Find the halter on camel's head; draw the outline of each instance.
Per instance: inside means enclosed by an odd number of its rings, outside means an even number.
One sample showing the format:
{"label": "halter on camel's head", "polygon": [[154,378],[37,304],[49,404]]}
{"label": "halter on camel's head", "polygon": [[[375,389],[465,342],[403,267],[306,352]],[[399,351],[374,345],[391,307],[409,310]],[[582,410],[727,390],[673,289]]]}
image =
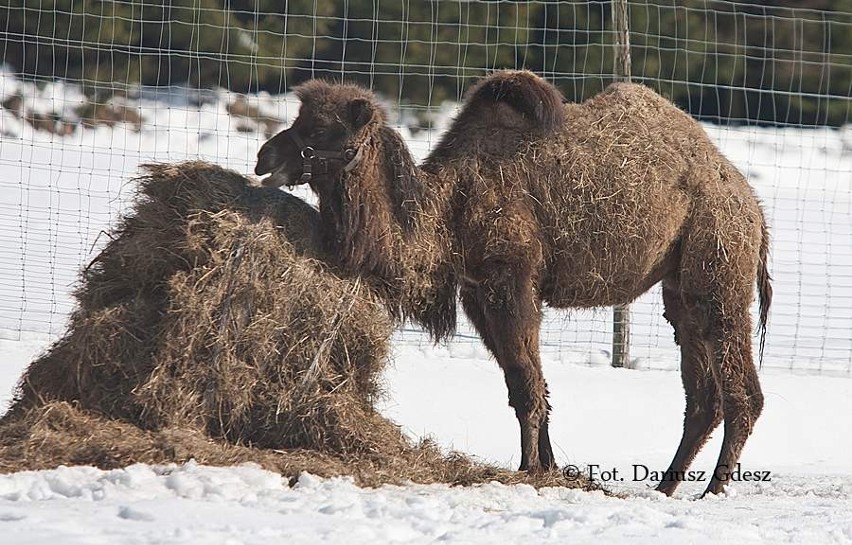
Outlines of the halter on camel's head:
{"label": "halter on camel's head", "polygon": [[291,126],[268,141],[261,147],[255,169],[257,175],[272,174],[262,182],[267,186],[310,184],[351,172],[363,161],[364,149],[371,139],[370,123],[383,120],[383,113],[369,92],[353,85],[334,85],[320,81],[314,80],[298,87],[295,91],[302,102],[299,114]]}
{"label": "halter on camel's head", "polygon": [[348,146],[339,151],[323,150],[318,150],[306,144],[296,131],[290,129],[285,132],[300,151],[300,155],[303,159],[302,174],[299,179],[299,183],[304,184],[310,183],[314,174],[314,165],[318,166],[316,175],[329,175],[329,162],[346,162],[342,168],[343,172],[347,173],[354,169],[360,162],[363,156],[363,144],[356,147]]}

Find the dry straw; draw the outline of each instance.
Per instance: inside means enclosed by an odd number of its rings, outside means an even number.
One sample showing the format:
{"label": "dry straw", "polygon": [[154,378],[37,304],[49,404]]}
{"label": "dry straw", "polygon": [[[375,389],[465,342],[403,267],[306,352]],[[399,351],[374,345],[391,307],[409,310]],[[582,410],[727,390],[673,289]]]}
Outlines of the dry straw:
{"label": "dry straw", "polygon": [[67,334],[30,365],[21,380],[13,406],[0,422],[0,471],[49,468],[62,464],[89,464],[109,469],[135,463],[197,462],[218,465],[251,462],[292,477],[305,470],[322,476],[351,475],[364,486],[411,481],[465,484],[495,480],[507,483],[526,482],[536,485],[570,485],[556,473],[529,475],[480,464],[458,454],[445,455],[428,441],[413,446],[399,428],[374,410],[381,372],[387,360],[392,321],[384,305],[357,279],[342,279],[323,263],[317,211],[302,201],[279,191],[256,187],[240,175],[206,163],[192,162],[173,165],[146,165],[147,174],[138,180],[139,194],[132,213],[114,230],[106,247],[84,272]]}

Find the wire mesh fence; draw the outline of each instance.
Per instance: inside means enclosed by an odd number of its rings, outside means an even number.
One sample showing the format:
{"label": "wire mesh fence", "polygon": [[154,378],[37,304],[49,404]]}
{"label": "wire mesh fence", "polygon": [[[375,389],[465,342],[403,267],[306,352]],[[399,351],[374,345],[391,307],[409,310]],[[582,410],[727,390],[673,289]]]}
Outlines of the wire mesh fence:
{"label": "wire mesh fence", "polygon": [[[581,101],[612,83],[616,66],[611,2],[354,1],[173,0],[169,2],[135,1],[11,0],[0,8],[0,102],[0,334],[13,337],[32,331],[61,334],[72,306],[71,294],[78,270],[93,257],[132,195],[132,180],[141,162],[203,158],[249,174],[261,143],[296,117],[298,102],[286,93],[293,85],[314,77],[362,83],[380,94],[416,157],[424,157],[451,119],[466,88],[480,75],[499,68],[530,68],[559,86],[568,100]],[[852,131],[848,126],[852,93],[852,0],[827,0],[755,2],[638,0],[627,3],[633,80],[651,86],[703,122],[714,141],[747,176],[763,200],[773,235],[771,263],[776,294],[766,346],[765,367],[850,374],[852,368]],[[608,365],[612,328],[609,308],[593,312],[545,310],[542,341],[545,360]],[[673,369],[678,360],[670,326],[663,320],[659,292],[655,289],[632,305],[631,366]],[[458,336],[445,348],[432,348],[421,332],[403,327],[396,341],[464,355],[482,348],[475,333],[463,322]]]}

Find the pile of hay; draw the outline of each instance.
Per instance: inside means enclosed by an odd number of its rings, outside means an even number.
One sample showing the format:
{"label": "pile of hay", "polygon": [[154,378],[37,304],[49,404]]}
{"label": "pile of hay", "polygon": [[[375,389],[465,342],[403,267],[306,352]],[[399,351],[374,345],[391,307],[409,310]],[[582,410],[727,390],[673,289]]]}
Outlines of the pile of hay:
{"label": "pile of hay", "polygon": [[305,470],[324,476],[347,474],[366,485],[403,481],[467,483],[488,481],[564,484],[557,473],[533,477],[477,464],[459,455],[444,456],[431,444],[412,445],[395,425],[373,409],[380,374],[388,356],[392,320],[382,304],[356,279],[338,278],[322,261],[317,211],[302,201],[279,191],[252,186],[246,178],[206,163],[192,162],[174,165],[148,165],[133,212],[114,232],[108,245],[84,272],[67,334],[26,369],[11,409],[0,422],[0,471],[39,469],[64,464],[90,464],[109,469],[133,463],[199,462],[218,466],[250,461],[290,476]]}

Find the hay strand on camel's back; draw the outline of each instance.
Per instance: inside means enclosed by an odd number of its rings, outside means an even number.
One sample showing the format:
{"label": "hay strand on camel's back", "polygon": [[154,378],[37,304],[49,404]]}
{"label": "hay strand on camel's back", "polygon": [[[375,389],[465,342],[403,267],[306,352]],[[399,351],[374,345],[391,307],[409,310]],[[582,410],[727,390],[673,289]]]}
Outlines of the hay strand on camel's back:
{"label": "hay strand on camel's back", "polygon": [[445,457],[433,445],[411,445],[398,427],[373,409],[380,375],[388,355],[391,318],[372,292],[358,281],[339,278],[323,264],[316,211],[302,201],[281,192],[252,186],[244,177],[205,163],[192,162],[174,165],[149,165],[147,175],[139,179],[139,195],[130,215],[116,228],[109,243],[83,274],[67,334],[27,368],[12,408],[0,423],[0,468],[7,471],[80,463],[116,468],[133,462],[179,462],[194,458],[202,463],[221,464],[250,461],[290,475],[306,470],[324,476],[351,474],[363,485],[405,481],[470,483],[484,480],[523,481],[525,476],[476,464],[462,457]]}

